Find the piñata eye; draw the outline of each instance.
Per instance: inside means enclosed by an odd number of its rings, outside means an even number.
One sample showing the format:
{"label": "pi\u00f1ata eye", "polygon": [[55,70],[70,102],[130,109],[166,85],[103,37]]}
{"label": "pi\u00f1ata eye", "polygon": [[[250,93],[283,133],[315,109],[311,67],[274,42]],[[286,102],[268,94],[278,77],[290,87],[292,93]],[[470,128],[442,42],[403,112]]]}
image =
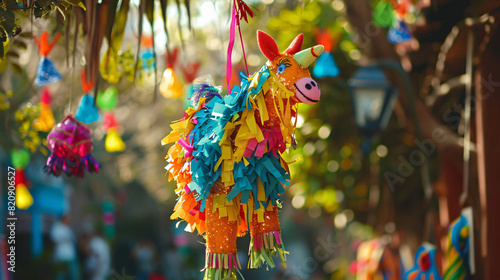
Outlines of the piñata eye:
{"label": "pi\u00f1ata eye", "polygon": [[277,72],[278,74],[282,74],[285,70],[286,68],[291,66],[291,64],[289,60],[287,59],[281,59],[277,65],[278,67]]}
{"label": "pi\u00f1ata eye", "polygon": [[284,64],[279,64],[278,67],[277,73],[280,74],[282,74],[286,68],[286,65]]}

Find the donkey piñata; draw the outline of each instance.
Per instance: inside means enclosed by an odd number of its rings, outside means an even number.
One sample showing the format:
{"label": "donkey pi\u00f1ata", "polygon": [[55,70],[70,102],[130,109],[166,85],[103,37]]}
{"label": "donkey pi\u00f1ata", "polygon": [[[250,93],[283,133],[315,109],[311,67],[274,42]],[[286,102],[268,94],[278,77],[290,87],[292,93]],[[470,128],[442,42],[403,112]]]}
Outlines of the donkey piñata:
{"label": "donkey pi\u00f1ata", "polygon": [[268,61],[261,69],[250,77],[242,77],[241,87],[235,86],[229,95],[222,97],[219,89],[209,84],[197,84],[191,101],[193,106],[187,109],[182,119],[171,125],[172,132],[162,140],[162,144],[175,143],[169,150],[167,156],[169,179],[176,179],[178,187],[175,192],[180,196],[171,219],[181,218],[188,223],[187,230],[191,232],[195,229],[206,237],[206,252],[205,279],[234,278],[239,265],[236,246],[237,236],[244,236],[249,229],[251,236],[249,268],[258,268],[264,263],[274,268],[273,256],[279,256],[284,265],[286,260],[278,217],[278,201],[290,179],[288,164],[281,157],[287,146],[295,144],[295,130],[298,102],[313,104],[319,101],[320,90],[317,84],[311,77],[307,67],[323,52],[323,46],[319,45],[302,51],[303,34],[298,35],[284,52],[280,53],[274,39],[264,32],[258,31],[257,35],[259,47]]}

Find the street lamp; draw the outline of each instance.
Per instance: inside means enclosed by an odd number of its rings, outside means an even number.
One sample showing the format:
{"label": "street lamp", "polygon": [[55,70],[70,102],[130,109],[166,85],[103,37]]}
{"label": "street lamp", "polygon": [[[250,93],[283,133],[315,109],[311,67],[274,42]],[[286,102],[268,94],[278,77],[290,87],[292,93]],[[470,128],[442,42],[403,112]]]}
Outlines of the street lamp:
{"label": "street lamp", "polygon": [[386,128],[388,122],[393,110],[394,103],[398,93],[397,89],[389,84],[381,68],[377,66],[369,66],[367,67],[360,67],[353,77],[349,81],[350,94],[353,105],[356,123],[359,129],[365,134],[370,136]]}

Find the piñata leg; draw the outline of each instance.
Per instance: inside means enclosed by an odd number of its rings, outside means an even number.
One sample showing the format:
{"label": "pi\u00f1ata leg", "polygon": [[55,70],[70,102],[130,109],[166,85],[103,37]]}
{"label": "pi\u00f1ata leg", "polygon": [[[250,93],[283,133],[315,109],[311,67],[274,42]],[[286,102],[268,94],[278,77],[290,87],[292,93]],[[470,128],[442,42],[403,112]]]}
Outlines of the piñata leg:
{"label": "pi\u00f1ata leg", "polygon": [[250,268],[259,268],[264,262],[272,268],[275,267],[272,257],[279,256],[284,266],[286,267],[286,253],[283,245],[278,215],[278,209],[275,204],[270,211],[267,210],[263,212],[263,217],[261,217],[259,223],[259,213],[254,212],[250,226],[251,239],[249,251],[250,258],[248,266]]}
{"label": "pi\u00f1ata leg", "polygon": [[218,208],[214,210],[214,193],[210,193],[206,201],[205,215],[206,229],[206,252],[205,273],[204,280],[236,279],[236,272],[239,265],[237,254],[236,242],[238,229],[238,225],[237,221],[229,221],[227,217],[220,217]]}

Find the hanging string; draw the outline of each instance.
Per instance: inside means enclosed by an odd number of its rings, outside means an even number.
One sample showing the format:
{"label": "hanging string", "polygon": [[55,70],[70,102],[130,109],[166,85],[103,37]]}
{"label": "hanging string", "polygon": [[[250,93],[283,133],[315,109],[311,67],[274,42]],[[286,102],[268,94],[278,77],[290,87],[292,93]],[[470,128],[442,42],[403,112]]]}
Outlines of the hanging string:
{"label": "hanging string", "polygon": [[[73,45],[73,52],[72,63],[71,82],[70,92],[69,105],[69,114],[71,114],[72,110],[72,99],[74,84],[75,74],[76,58],[78,38],[78,27],[79,25],[77,19],[75,18],[74,40]],[[69,37],[68,40],[69,42]]]}
{"label": "hanging string", "polygon": [[236,13],[236,0],[234,0],[233,3],[231,19],[230,30],[230,36],[229,40],[227,53],[226,70],[227,88],[228,86],[228,94],[231,94],[230,82],[232,71],[232,60],[231,62],[232,55],[232,51],[234,46],[235,36],[235,25],[237,20]]}
{"label": "hanging string", "polygon": [[466,74],[467,78],[465,96],[464,121],[464,141],[463,160],[464,158],[463,167],[463,191],[460,197],[460,203],[462,206],[466,202],[468,195],[469,183],[470,163],[469,165],[470,157],[470,129],[471,107],[472,86],[473,80],[473,64],[472,66],[473,53],[474,35],[472,29],[473,28],[469,28],[467,42],[466,65]]}
{"label": "hanging string", "polygon": [[235,35],[235,24],[238,28],[244,61],[245,64],[247,75],[249,75],[248,65],[247,64],[245,51],[242,36],[240,24],[240,19],[244,19],[248,24],[248,17],[252,18],[256,13],[251,9],[257,10],[252,7],[247,5],[244,1],[240,0],[233,0],[232,14],[231,19],[230,33],[230,37],[228,46],[226,75],[229,94],[231,90],[230,88],[230,82],[232,71],[231,56],[234,45]]}

